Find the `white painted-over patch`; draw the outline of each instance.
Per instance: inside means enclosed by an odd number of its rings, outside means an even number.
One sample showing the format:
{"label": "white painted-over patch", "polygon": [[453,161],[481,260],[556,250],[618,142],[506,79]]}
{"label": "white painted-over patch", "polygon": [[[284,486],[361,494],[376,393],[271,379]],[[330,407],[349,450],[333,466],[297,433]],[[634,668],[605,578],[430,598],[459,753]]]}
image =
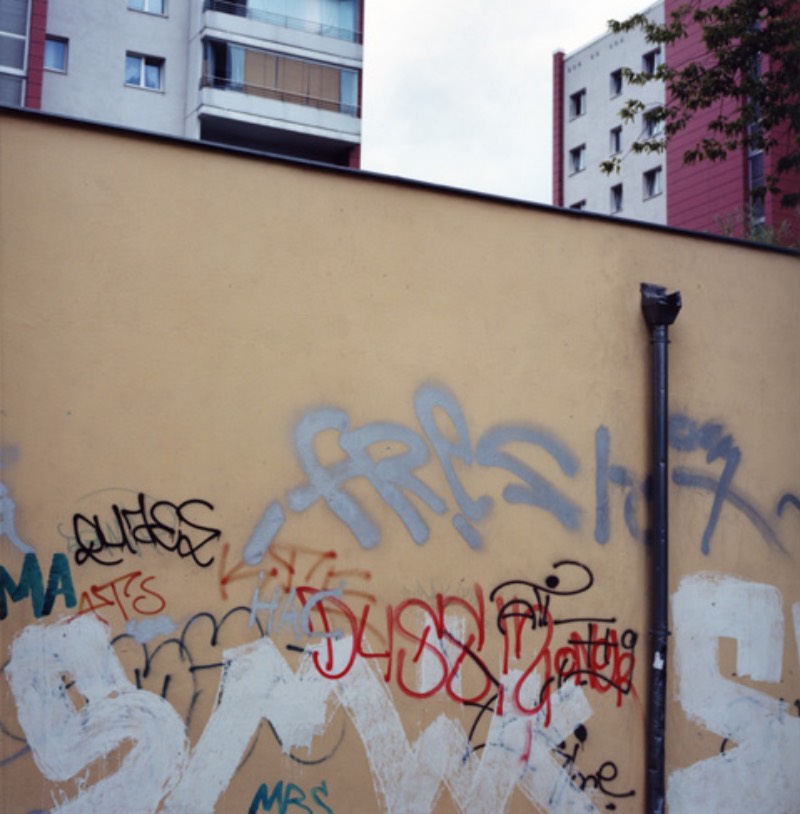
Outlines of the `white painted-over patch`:
{"label": "white painted-over patch", "polygon": [[[125,809],[128,814],[151,814],[179,778],[186,763],[188,746],[183,723],[169,703],[154,694],[137,689],[126,677],[110,645],[106,626],[91,614],[48,626],[30,625],[15,640],[6,672],[17,704],[19,720],[39,768],[50,780],[69,781],[96,760],[106,757],[126,741],[135,743],[118,770],[64,802],[57,802],[52,811],[62,814],[88,814]],[[78,709],[72,699],[78,695],[87,701]]]}
{"label": "white painted-over patch", "polygon": [[[309,745],[325,729],[337,707],[342,705],[364,744],[379,804],[387,814],[429,814],[445,787],[464,814],[500,814],[517,786],[535,804],[553,814],[598,814],[589,794],[576,787],[551,751],[592,714],[581,688],[570,684],[553,693],[549,726],[545,726],[546,710],[526,716],[512,711],[491,720],[486,745],[475,753],[460,723],[441,715],[410,743],[384,680],[367,660],[357,659],[344,677],[333,681],[318,674],[308,652],[294,672],[272,640],[268,638],[227,651],[216,707],[196,747],[189,756],[184,725],[167,701],[133,686],[127,679],[109,641],[109,629],[95,617],[88,615],[49,626],[30,625],[15,641],[7,670],[22,726],[40,770],[52,781],[73,779],[94,761],[108,756],[127,739],[135,743],[118,770],[54,807],[60,813],[115,811],[124,799],[126,814],[154,814],[157,810],[174,814],[211,814],[263,719],[269,721],[285,751]],[[520,701],[531,709],[540,695],[540,679],[535,674],[529,676]],[[345,664],[353,642],[346,638],[335,643],[334,664]],[[509,696],[521,674],[505,675]],[[75,705],[75,691],[88,702]]]}
{"label": "white painted-over patch", "polygon": [[800,772],[797,765],[800,752],[800,719],[792,715],[788,704],[719,674],[719,638],[733,638],[737,644],[736,674],[758,681],[777,683],[781,679],[784,638],[783,596],[775,587],[717,574],[701,573],[684,578],[673,598],[677,695],[685,712],[690,718],[730,742],[725,752],[672,773],[668,785],[669,814],[704,814],[759,811],[774,814],[797,814],[800,803]]}

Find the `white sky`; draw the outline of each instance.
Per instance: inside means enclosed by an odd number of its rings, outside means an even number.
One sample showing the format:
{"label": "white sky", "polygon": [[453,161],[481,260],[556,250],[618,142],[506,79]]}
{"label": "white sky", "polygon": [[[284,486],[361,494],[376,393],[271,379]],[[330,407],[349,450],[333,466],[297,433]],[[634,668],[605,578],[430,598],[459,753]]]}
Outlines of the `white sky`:
{"label": "white sky", "polygon": [[364,104],[362,127],[362,169],[542,203],[551,203],[552,123],[552,54],[560,48],[569,54],[607,31],[607,19],[622,19],[651,5],[650,0],[411,0],[367,0],[365,11]]}

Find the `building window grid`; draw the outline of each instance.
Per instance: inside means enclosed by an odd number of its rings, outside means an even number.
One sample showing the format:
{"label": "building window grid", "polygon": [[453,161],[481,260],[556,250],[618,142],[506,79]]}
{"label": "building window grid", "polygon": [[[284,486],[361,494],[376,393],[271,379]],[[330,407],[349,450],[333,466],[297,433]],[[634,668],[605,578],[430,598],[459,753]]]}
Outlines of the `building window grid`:
{"label": "building window grid", "polygon": [[65,38],[47,35],[45,42],[44,69],[56,72],[66,73],[67,69],[68,53],[68,40]]}
{"label": "building window grid", "polygon": [[136,87],[148,90],[161,91],[163,87],[164,62],[162,58],[132,53],[127,53],[125,63],[125,86]]}

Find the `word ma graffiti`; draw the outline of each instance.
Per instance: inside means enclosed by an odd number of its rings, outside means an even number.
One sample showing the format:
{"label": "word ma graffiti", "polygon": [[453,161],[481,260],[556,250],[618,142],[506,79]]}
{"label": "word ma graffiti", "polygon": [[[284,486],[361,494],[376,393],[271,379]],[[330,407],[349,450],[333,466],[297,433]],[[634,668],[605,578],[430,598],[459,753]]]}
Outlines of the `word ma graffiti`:
{"label": "word ma graffiti", "polygon": [[73,542],[75,546],[74,557],[76,564],[81,565],[89,560],[105,566],[122,564],[124,553],[139,555],[143,546],[152,546],[157,549],[176,554],[181,558],[191,558],[194,563],[203,568],[210,566],[215,558],[207,552],[207,547],[220,539],[221,532],[218,528],[199,522],[198,515],[214,510],[212,503],[199,499],[187,500],[177,504],[164,500],[153,501],[140,492],[134,508],[125,508],[115,503],[110,509],[111,520],[103,519],[97,513],[90,516],[77,512],[72,519]]}
{"label": "word ma graffiti", "polygon": [[270,793],[268,784],[261,784],[256,793],[248,810],[248,814],[257,814],[261,811],[273,812],[277,814],[289,814],[290,810],[307,814],[333,814],[332,810],[321,798],[328,796],[327,782],[323,781],[319,786],[312,788],[310,795],[306,795],[302,788],[292,783],[287,783],[284,788],[283,782],[279,781]]}
{"label": "word ma graffiti", "polygon": [[[579,473],[581,462],[568,443],[544,427],[530,423],[508,423],[491,427],[473,443],[463,409],[455,395],[441,385],[425,384],[416,391],[414,405],[422,432],[396,423],[380,421],[353,428],[348,412],[336,407],[322,407],[306,413],[295,426],[294,443],[298,461],[307,480],[287,492],[285,500],[270,501],[244,549],[243,558],[248,565],[259,564],[286,520],[286,508],[298,514],[322,500],[366,550],[379,545],[383,532],[370,513],[348,490],[348,484],[357,479],[368,482],[385,505],[398,516],[415,544],[424,544],[430,535],[429,514],[450,515],[452,526],[473,550],[483,547],[482,523],[498,500],[490,494],[471,495],[465,482],[476,467],[502,470],[513,478],[501,490],[505,503],[526,505],[547,512],[569,533],[581,529],[587,512],[570,493],[570,482]],[[766,514],[734,489],[733,481],[743,456],[732,435],[718,422],[701,422],[679,413],[670,417],[669,444],[680,453],[703,455],[707,469],[674,466],[671,477],[677,486],[707,492],[713,500],[699,546],[708,555],[723,506],[729,505],[744,515],[770,545],[784,549]],[[638,521],[648,492],[646,479],[612,459],[610,430],[602,425],[595,431],[593,537],[601,545],[610,541],[612,493],[620,497],[626,530],[633,539],[644,540],[646,536]],[[423,478],[420,471],[434,457],[446,480],[450,495],[437,492]],[[318,453],[320,436],[336,433],[343,457],[326,464]],[[518,455],[523,449],[547,461],[547,467],[558,474],[556,480],[547,477]],[[778,516],[786,503],[786,497],[778,505]]]}
{"label": "word ma graffiti", "polygon": [[68,559],[64,553],[55,553],[52,558],[46,586],[43,581],[42,571],[36,553],[27,553],[24,558],[19,578],[15,581],[4,566],[0,566],[0,619],[5,619],[8,614],[8,599],[15,603],[30,597],[35,618],[42,618],[51,614],[58,596],[63,596],[65,607],[72,608],[77,602]]}

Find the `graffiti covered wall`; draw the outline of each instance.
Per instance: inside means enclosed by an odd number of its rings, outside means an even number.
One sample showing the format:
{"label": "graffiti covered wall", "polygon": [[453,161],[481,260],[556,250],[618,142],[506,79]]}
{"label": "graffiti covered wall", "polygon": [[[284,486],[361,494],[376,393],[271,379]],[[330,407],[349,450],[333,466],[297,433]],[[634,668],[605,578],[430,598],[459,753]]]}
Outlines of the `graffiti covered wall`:
{"label": "graffiti covered wall", "polygon": [[6,812],[462,812],[642,812],[649,646],[647,524],[649,337],[638,307],[641,280],[681,290],[685,304],[670,343],[671,618],[667,761],[670,812],[797,811],[800,734],[800,437],[799,268],[794,256],[501,201],[260,159],[6,112],[0,130],[0,327],[2,343],[0,486],[0,799]]}

